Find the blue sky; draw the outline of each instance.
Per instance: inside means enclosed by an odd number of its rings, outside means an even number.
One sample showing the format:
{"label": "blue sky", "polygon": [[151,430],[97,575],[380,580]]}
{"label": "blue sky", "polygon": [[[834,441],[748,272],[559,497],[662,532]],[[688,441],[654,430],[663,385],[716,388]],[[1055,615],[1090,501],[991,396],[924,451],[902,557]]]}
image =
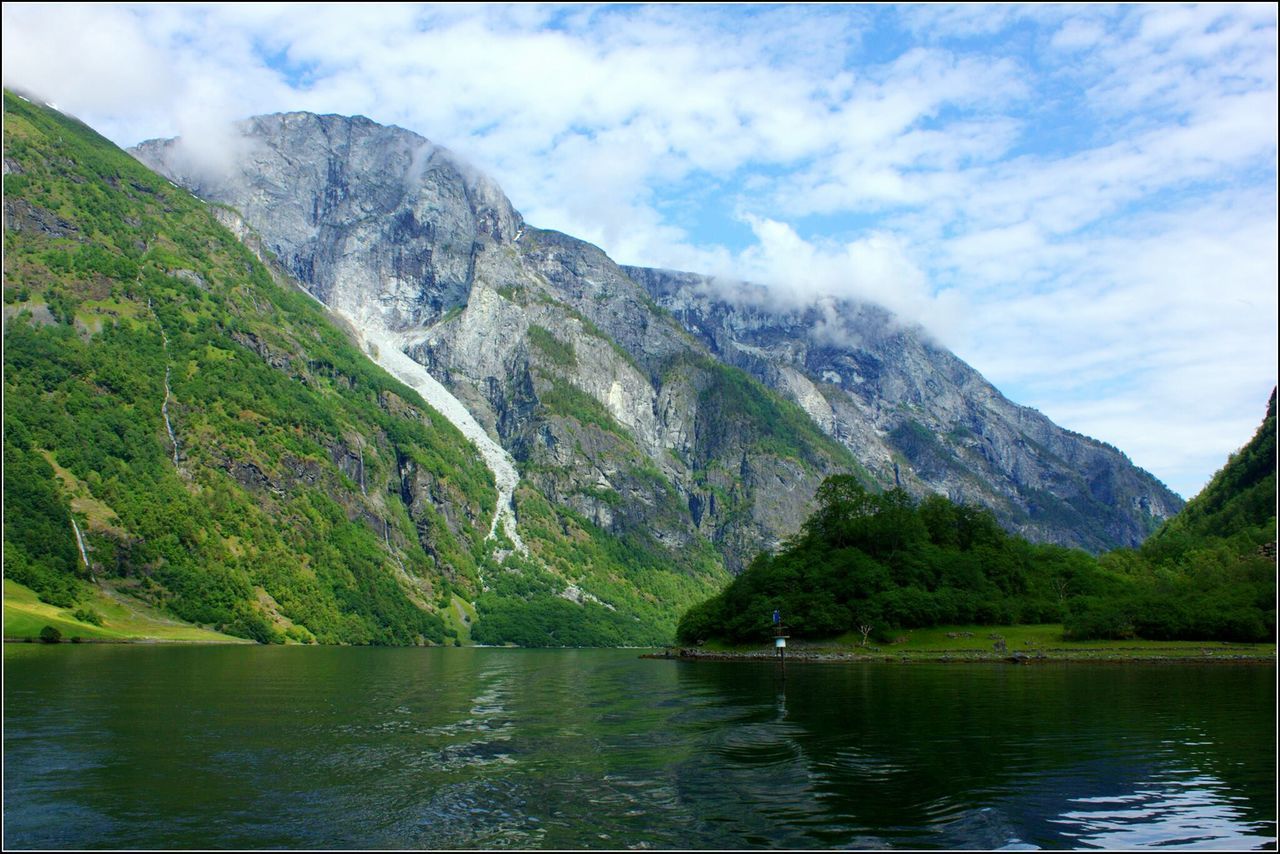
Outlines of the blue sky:
{"label": "blue sky", "polygon": [[227,123],[252,114],[298,109],[354,114],[404,126],[454,150],[496,178],[530,222],[592,240],[621,262],[685,269],[769,284],[775,298],[805,301],[828,293],[872,299],[928,329],[1017,403],[1036,407],[1064,426],[1114,444],[1183,495],[1193,495],[1257,427],[1277,375],[1276,10],[1275,5],[631,5],[627,6],[375,5],[54,5],[4,4],[4,78],[73,112],[122,145],[182,133],[214,162],[235,152]]}

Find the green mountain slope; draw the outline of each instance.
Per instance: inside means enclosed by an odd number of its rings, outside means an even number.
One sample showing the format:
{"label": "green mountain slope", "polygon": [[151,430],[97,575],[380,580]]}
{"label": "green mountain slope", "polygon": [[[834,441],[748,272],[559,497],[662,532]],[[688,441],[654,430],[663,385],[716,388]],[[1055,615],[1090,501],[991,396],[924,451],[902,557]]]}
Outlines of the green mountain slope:
{"label": "green mountain slope", "polygon": [[[517,496],[527,554],[487,536],[497,500],[492,476],[471,444],[415,392],[373,364],[325,310],[283,273],[250,233],[244,243],[220,223],[242,224],[235,212],[206,204],[153,173],[81,123],[5,92],[5,577],[70,610],[126,593],[191,623],[262,641],[405,644],[470,641],[535,645],[653,644],[668,641],[682,608],[709,595],[726,577],[718,556],[705,547],[670,561],[666,549],[639,532],[620,538],[526,485]],[[600,431],[585,417],[566,419],[575,431]]]}
{"label": "green mountain slope", "polygon": [[[487,471],[463,437],[410,390],[370,364],[307,296],[280,286],[203,204],[154,175],[84,125],[5,93],[5,574],[55,603],[69,604],[86,578],[100,573],[128,578],[135,593],[189,621],[264,640],[291,637],[343,643],[411,643],[446,639],[437,603],[452,588],[474,588],[494,493]],[[90,566],[80,556],[72,526],[73,515],[84,532]]]}
{"label": "green mountain slope", "polygon": [[1248,553],[1276,540],[1276,394],[1273,390],[1264,419],[1254,437],[1219,470],[1201,492],[1188,503],[1181,513],[1163,525],[1142,547],[1143,553],[1154,561],[1168,562],[1211,542],[1230,543],[1241,553]]}

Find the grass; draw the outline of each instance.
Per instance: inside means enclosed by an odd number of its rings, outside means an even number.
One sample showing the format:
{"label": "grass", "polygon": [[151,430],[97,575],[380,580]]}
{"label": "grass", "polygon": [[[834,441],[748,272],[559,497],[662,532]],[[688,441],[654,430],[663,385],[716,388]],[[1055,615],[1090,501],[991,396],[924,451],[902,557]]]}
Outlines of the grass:
{"label": "grass", "polygon": [[77,636],[87,640],[118,642],[140,641],[165,642],[247,643],[248,641],[178,621],[132,598],[108,588],[95,588],[92,600],[79,606],[91,608],[103,617],[102,627],[76,620],[73,615],[76,609],[67,609],[41,602],[31,589],[5,578],[3,599],[4,639],[38,638],[44,626],[54,626],[66,641]]}
{"label": "grass", "polygon": [[[1036,660],[1081,661],[1197,660],[1250,658],[1275,660],[1276,643],[1234,644],[1205,641],[1157,641],[1138,639],[1073,641],[1064,639],[1062,624],[1005,626],[944,626],[897,631],[889,644],[870,640],[864,648],[860,633],[850,633],[823,641],[788,640],[789,658],[840,659],[888,659],[918,661],[969,661],[1004,660],[1020,653]],[[704,653],[736,656],[773,651],[771,644],[733,646],[710,642],[700,649]],[[998,652],[994,635],[1004,640],[1005,649]]]}
{"label": "grass", "polygon": [[127,533],[119,527],[119,518],[109,506],[93,497],[87,485],[68,470],[58,464],[52,453],[45,451],[39,452],[52,468],[62,485],[65,492],[71,497],[70,504],[73,512],[82,515],[87,524],[87,530],[109,532],[118,537],[124,537]]}
{"label": "grass", "polygon": [[[446,629],[453,628],[461,645],[467,646],[472,644],[471,629],[477,619],[475,608],[468,602],[457,595],[453,593],[449,608],[443,609],[441,613]],[[465,614],[466,620],[462,619]]]}

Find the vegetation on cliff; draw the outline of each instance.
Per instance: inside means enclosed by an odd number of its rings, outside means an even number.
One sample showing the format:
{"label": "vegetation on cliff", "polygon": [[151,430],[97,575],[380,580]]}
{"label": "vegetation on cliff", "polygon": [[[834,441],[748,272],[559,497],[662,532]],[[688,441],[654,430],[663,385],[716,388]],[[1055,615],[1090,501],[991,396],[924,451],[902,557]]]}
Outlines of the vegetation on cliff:
{"label": "vegetation on cliff", "polygon": [[[470,444],[412,391],[372,365],[306,295],[275,283],[269,271],[214,219],[207,206],[152,173],[82,124],[5,92],[5,269],[5,575],[62,607],[88,597],[86,582],[97,575],[115,576],[133,594],[190,622],[263,641],[294,639],[339,643],[444,642],[446,626],[429,605],[443,585],[473,585],[494,498],[493,485]],[[405,471],[423,472],[439,500],[405,504]],[[73,517],[85,534],[84,557],[75,543]]]}
{"label": "vegetation on cliff", "polygon": [[[722,585],[727,575],[710,548],[695,548],[673,563],[666,548],[637,534],[624,540],[527,488],[517,496],[527,556],[502,539],[486,540],[496,500],[492,477],[469,442],[415,392],[372,364],[320,306],[219,224],[226,216],[153,173],[80,122],[5,92],[5,577],[73,621],[75,611],[102,607],[108,589],[194,624],[265,642],[414,644],[465,641],[555,646],[659,643],[671,637],[678,613]],[[573,351],[547,334],[538,340],[562,361],[572,361]],[[597,405],[582,424],[618,428]],[[108,613],[108,633],[121,628]]]}
{"label": "vegetation on cliff", "polygon": [[1121,593],[1112,599],[1082,597],[1072,602],[1066,625],[1069,632],[1079,637],[1126,637],[1132,635],[1152,639],[1275,640],[1276,564],[1276,395],[1273,389],[1265,417],[1254,437],[1219,470],[1205,488],[1137,550],[1119,550],[1101,556],[1098,563],[1124,581]]}
{"label": "vegetation on cliff", "polygon": [[900,490],[873,495],[848,475],[828,478],[818,492],[819,507],[796,537],[775,555],[764,554],[717,596],[689,610],[679,622],[678,637],[687,643],[714,638],[732,643],[760,641],[772,634],[771,613],[779,609],[791,634],[820,639],[855,631],[883,639],[900,629],[959,624],[991,625],[1063,623],[1066,635],[1075,639],[1139,637],[1152,640],[1209,640],[1255,642],[1275,639],[1275,396],[1273,392],[1266,419],[1253,440],[1220,471],[1206,489],[1139,550],[1116,550],[1096,558],[1080,550],[1033,544],[1004,532],[987,511],[957,505],[938,495],[916,502]]}

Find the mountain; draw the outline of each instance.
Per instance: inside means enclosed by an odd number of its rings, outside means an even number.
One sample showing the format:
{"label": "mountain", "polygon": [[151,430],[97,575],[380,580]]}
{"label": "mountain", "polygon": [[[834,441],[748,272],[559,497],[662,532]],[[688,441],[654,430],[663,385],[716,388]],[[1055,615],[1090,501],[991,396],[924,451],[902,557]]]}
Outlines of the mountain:
{"label": "mountain", "polygon": [[1082,547],[1093,552],[1137,544],[1182,507],[1182,501],[1113,447],[1057,426],[1038,411],[1011,403],[976,371],[933,341],[921,328],[904,324],[880,307],[850,300],[821,300],[798,307],[779,302],[766,288],[686,273],[630,267],[623,270],[725,363],[741,368],[802,407],[824,432],[844,443],[883,486],[900,486],[915,496],[941,494],[956,502],[990,509],[1006,529],[1035,541]]}
{"label": "mountain", "polygon": [[1011,405],[961,362],[876,307],[848,303],[778,309],[743,285],[734,300],[705,277],[619,267],[594,245],[526,224],[495,184],[449,153],[414,134],[361,119],[298,113],[261,117],[241,125],[233,169],[212,170],[175,141],[150,141],[128,156],[82,123],[5,92],[5,577],[60,608],[69,626],[96,601],[142,602],[192,623],[256,640],[349,643],[655,644],[669,640],[682,611],[712,595],[759,553],[777,549],[800,529],[822,481],[843,474],[873,493],[898,482],[918,496],[939,490],[991,507],[1005,525],[1059,543],[1134,543],[1180,502],[1115,450],[1055,428],[1040,415]]}
{"label": "mountain", "polygon": [[795,406],[713,355],[598,248],[569,236],[528,227],[497,188],[446,151],[413,134],[364,119],[293,113],[253,119],[243,127],[246,155],[232,174],[210,174],[195,168],[177,141],[152,141],[133,150],[136,157],[205,199],[236,208],[288,271],[368,339],[378,341],[377,355],[401,349],[426,368],[516,460],[522,485],[628,543],[630,550],[679,566],[723,565],[735,570],[762,548],[772,548],[798,528],[823,477],[858,466],[852,455]]}
{"label": "mountain", "polygon": [[[503,483],[502,456],[482,440],[419,366],[388,354],[393,373],[377,367],[356,344],[377,345],[337,319],[283,270],[236,212],[200,201],[157,175],[76,120],[5,92],[4,571],[7,583],[24,584],[49,603],[80,612],[102,597],[149,604],[187,621],[261,641],[406,644],[472,641],[556,645],[661,643],[670,637],[680,608],[717,590],[727,575],[708,550],[689,549],[682,562],[664,561],[544,498],[527,484]],[[519,531],[500,513],[505,491],[517,493]],[[582,441],[608,446],[613,433],[587,424]]]}
{"label": "mountain", "polygon": [[691,274],[618,266],[597,248],[574,238],[528,226],[495,185],[446,150],[408,131],[362,119],[292,113],[253,118],[237,126],[243,155],[230,172],[201,169],[178,140],[149,141],[132,150],[136,157],[203,198],[237,208],[286,267],[331,308],[407,352],[456,395],[516,460],[522,477],[558,506],[570,508],[615,534],[646,532],[667,555],[708,544],[732,571],[740,569],[758,550],[776,548],[807,517],[817,485],[832,472],[852,471],[873,489],[900,485],[916,497],[935,493],[990,509],[1005,527],[1036,540],[1100,550],[1137,544],[1183,505],[1179,498],[1114,448],[1057,427],[1037,411],[1012,404],[962,361],[880,307],[844,300],[780,306],[765,289]]}

